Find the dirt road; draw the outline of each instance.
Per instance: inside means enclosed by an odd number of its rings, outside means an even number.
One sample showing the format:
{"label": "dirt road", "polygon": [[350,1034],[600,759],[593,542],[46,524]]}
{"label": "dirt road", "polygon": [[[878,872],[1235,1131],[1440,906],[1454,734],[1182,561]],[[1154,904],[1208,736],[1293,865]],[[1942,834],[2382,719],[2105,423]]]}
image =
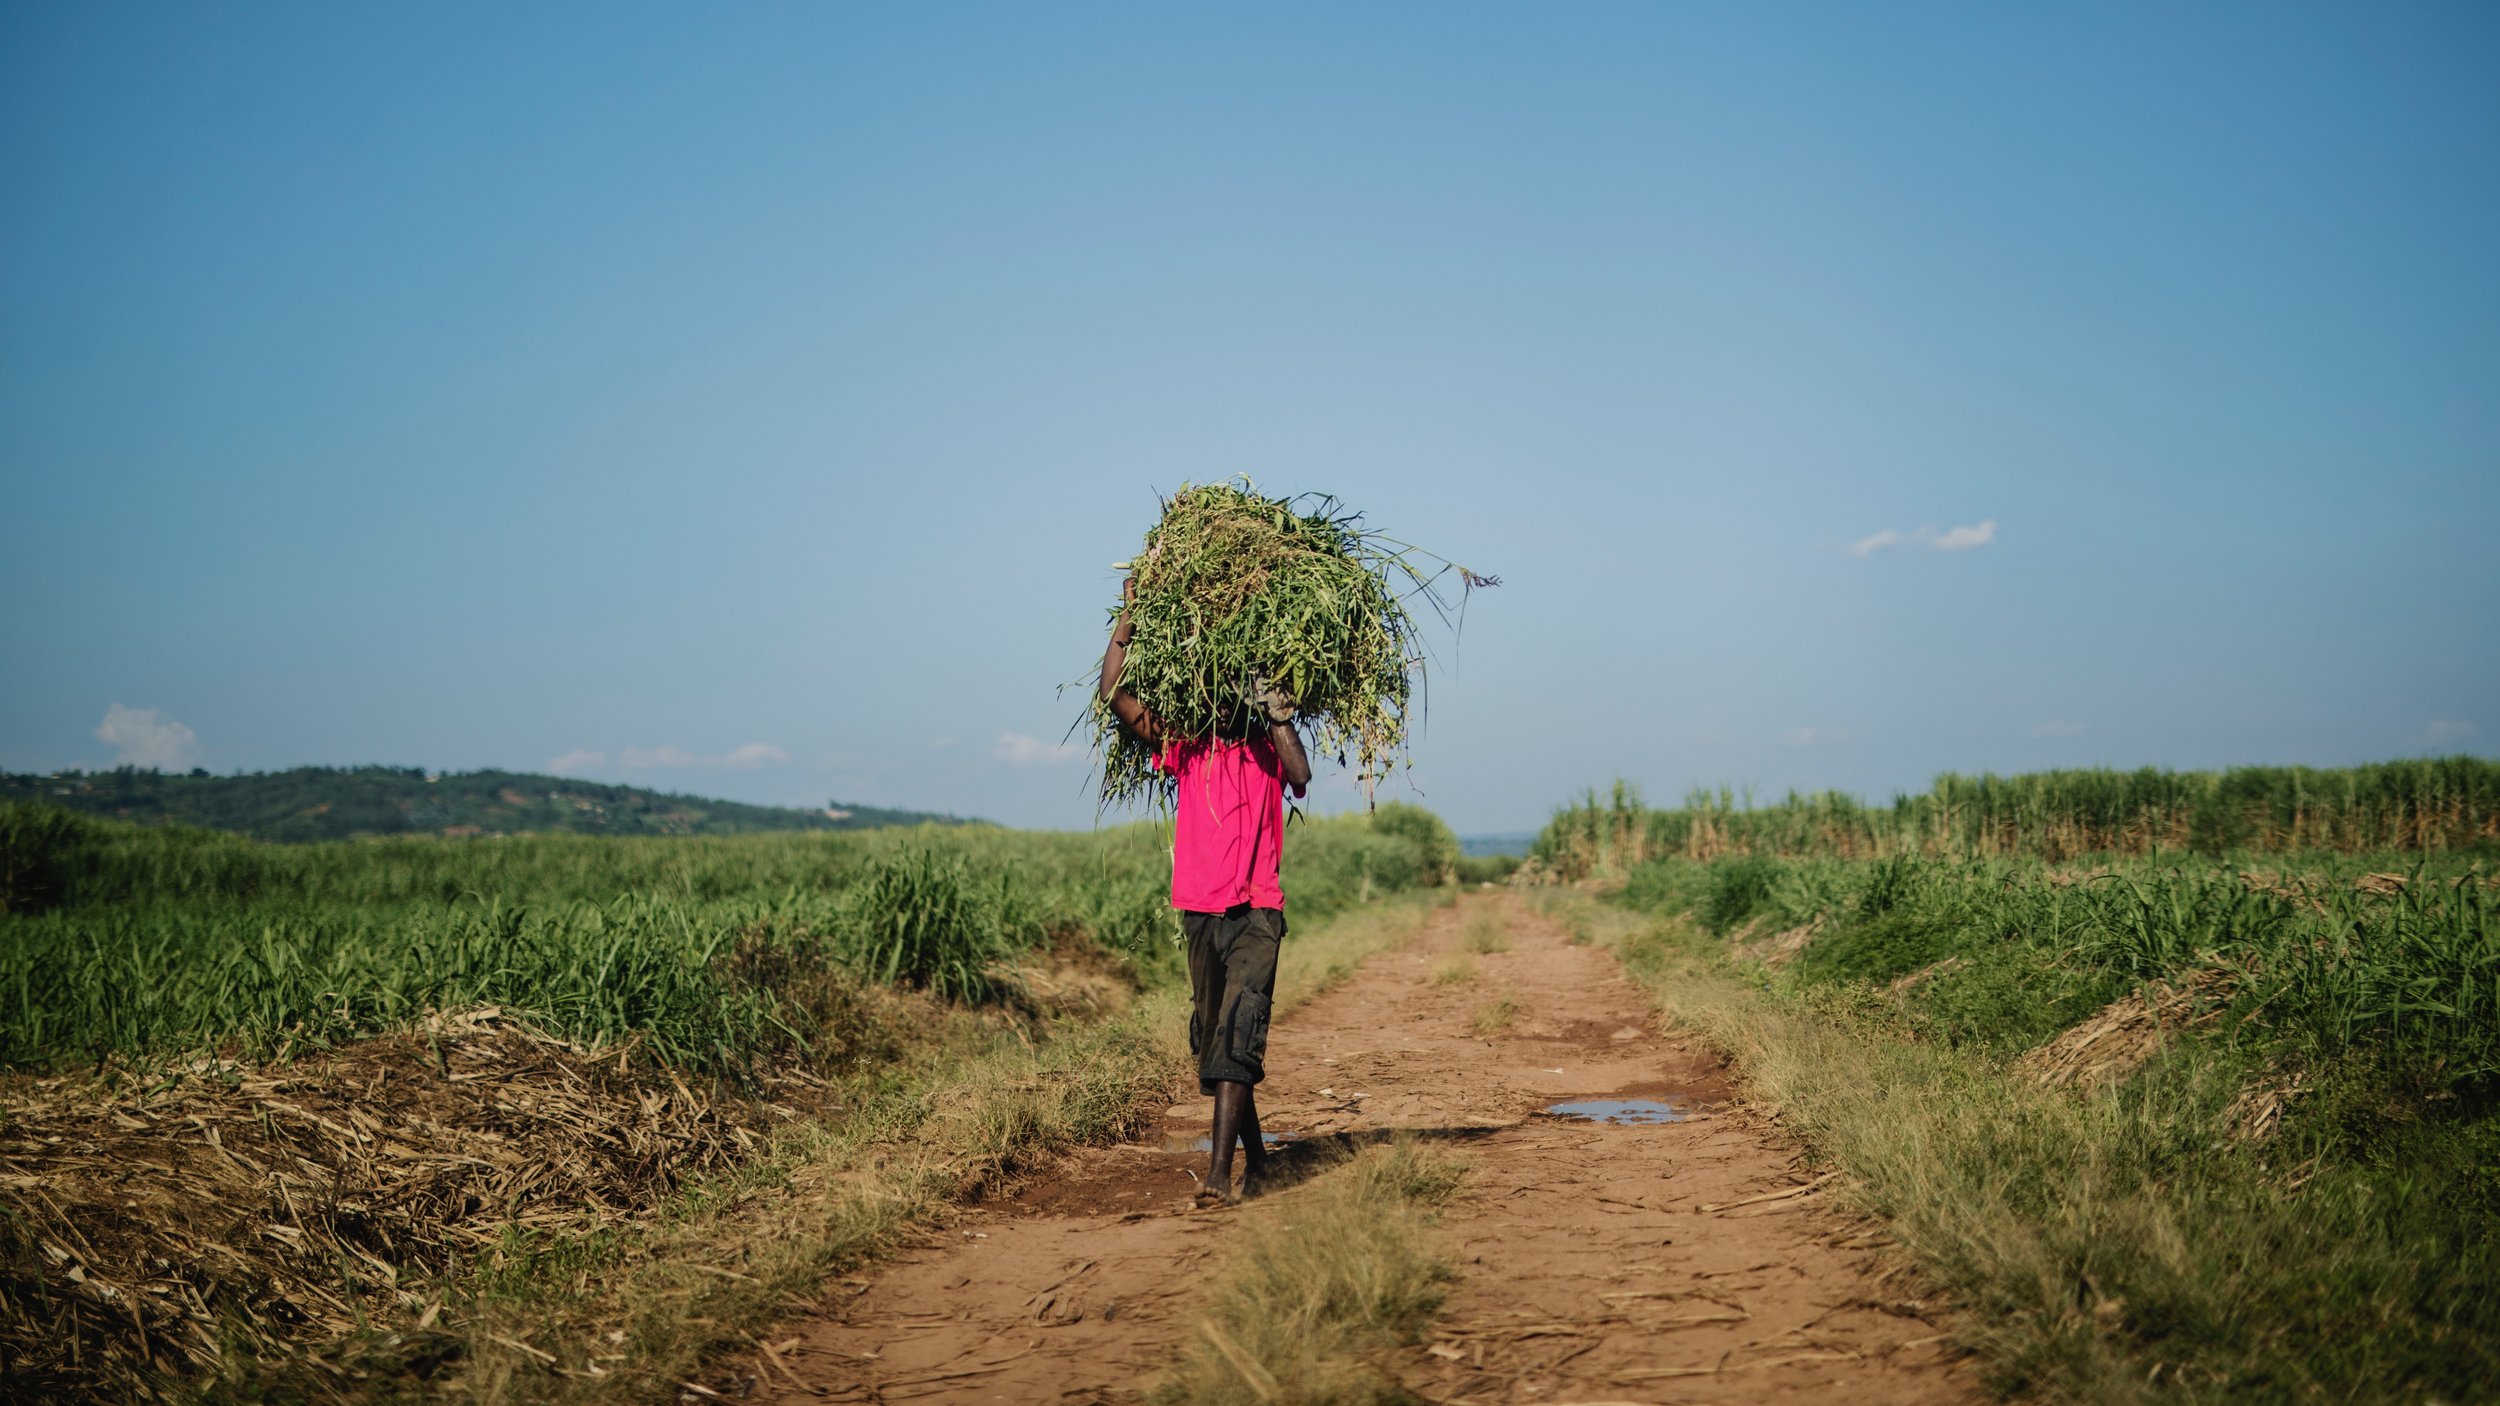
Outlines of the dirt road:
{"label": "dirt road", "polygon": [[[1460,1275],[1427,1343],[1401,1354],[1397,1370],[1416,1394],[1442,1402],[1961,1402],[1981,1395],[1943,1343],[1944,1325],[1894,1289],[1870,1228],[1838,1217],[1773,1127],[1727,1103],[1726,1081],[1706,1051],[1659,1028],[1649,1005],[1603,950],[1577,945],[1509,893],[1479,894],[1437,914],[1413,943],[1370,959],[1352,978],[1278,1019],[1260,1099],[1268,1130],[1301,1135],[1283,1160],[1317,1169],[1328,1150],[1410,1129],[1453,1138],[1471,1169],[1441,1223]],[[1161,1140],[1088,1152],[1012,1197],[969,1210],[943,1234],[866,1278],[832,1285],[819,1315],[786,1325],[723,1389],[766,1400],[949,1403],[1135,1402],[1192,1324],[1194,1294],[1240,1213],[1188,1210],[1207,1104],[1193,1096],[1171,1108]],[[1545,1111],[1582,1100],[1664,1104],[1672,1121],[1608,1124]]]}

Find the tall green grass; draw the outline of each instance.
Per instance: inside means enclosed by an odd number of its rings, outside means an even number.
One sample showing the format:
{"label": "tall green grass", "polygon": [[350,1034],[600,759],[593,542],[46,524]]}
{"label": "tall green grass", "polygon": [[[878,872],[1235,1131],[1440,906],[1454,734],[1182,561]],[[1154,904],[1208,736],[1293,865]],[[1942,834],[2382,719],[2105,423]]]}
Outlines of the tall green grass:
{"label": "tall green grass", "polygon": [[2448,1088],[2474,1087],[2500,1074],[2500,901],[2487,863],[2457,857],[2435,863],[2415,857],[2402,883],[2355,884],[2368,862],[2317,860],[2283,876],[2201,859],[2121,861],[2082,876],[2036,860],[1903,857],[1872,861],[1732,856],[1708,863],[1657,859],[1634,873],[1624,895],[1634,905],[1690,912],[1712,934],[1818,926],[1784,976],[1800,985],[1881,984],[1923,973],[1898,999],[1920,1034],[1957,1044],[2026,1049],[2146,982],[2213,968],[2228,974],[2234,1037],[2241,1048],[2292,1056],[2408,1064]]}
{"label": "tall green grass", "polygon": [[[556,835],[471,842],[418,838],[277,847],[210,832],[126,825],[0,803],[0,1067],[35,1068],[216,1046],[256,1055],[371,1033],[439,1009],[490,1003],[528,1014],[573,1039],[613,1043],[635,1038],[663,1060],[728,1072],[762,1057],[839,1044],[792,973],[832,964],[957,1001],[1001,996],[1017,954],[1068,943],[1089,944],[1148,983],[1174,977],[1177,925],[1168,906],[1168,829],[1142,824],[1086,833],[1020,832],[980,826],[702,838],[620,838]],[[1439,879],[1442,856],[1404,820],[1383,827],[1358,817],[1294,823],[1284,846],[1288,904],[1304,919]]]}
{"label": "tall green grass", "polygon": [[2343,768],[2243,767],[2216,772],[2069,770],[2006,776],[1943,774],[1926,793],[1897,796],[1889,806],[1868,804],[1842,792],[1821,792],[1758,806],[1728,791],[1694,791],[1678,809],[1648,810],[1636,790],[1619,781],[1605,799],[1593,791],[1556,813],[1536,842],[1533,856],[1565,880],[1619,874],[1653,856],[1710,859],[1725,854],[1877,856],[1905,853],[1966,856],[2032,854],[2053,858],[2092,854],[2425,850],[2500,851],[2500,761],[2461,756]]}
{"label": "tall green grass", "polygon": [[[2006,1386],[2064,1399],[2483,1400],[2500,1373],[2500,894],[2490,860],[2474,855],[2303,855],[2258,868],[2196,856],[2107,860],[2084,869],[2024,856],[1939,857],[1901,851],[1880,859],[1792,858],[1760,853],[1648,860],[1632,868],[1614,902],[1663,917],[1625,947],[1671,1008],[1722,1038],[1797,1129],[1862,1180],[1866,1200],[1973,1310],[1963,1332]],[[2150,1058],[2106,1087],[2044,1088],[2022,1058],[2117,1003],[2195,983],[2206,1009],[2168,1030]],[[2271,1129],[2250,1121],[2267,1104],[2281,1109]]]}

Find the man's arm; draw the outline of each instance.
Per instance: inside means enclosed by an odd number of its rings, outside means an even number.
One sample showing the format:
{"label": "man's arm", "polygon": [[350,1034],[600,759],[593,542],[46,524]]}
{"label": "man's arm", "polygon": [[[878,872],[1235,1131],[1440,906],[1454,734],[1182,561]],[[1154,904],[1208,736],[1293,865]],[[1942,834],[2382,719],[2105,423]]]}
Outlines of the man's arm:
{"label": "man's arm", "polygon": [[1291,788],[1296,799],[1304,798],[1312,774],[1309,762],[1294,722],[1298,707],[1292,697],[1273,685],[1267,685],[1257,694],[1257,702],[1264,709],[1270,730],[1269,736],[1279,759],[1281,779]]}
{"label": "man's arm", "polygon": [[1115,716],[1134,734],[1149,746],[1159,746],[1162,741],[1161,726],[1133,692],[1120,686],[1127,650],[1135,630],[1127,612],[1135,600],[1135,582],[1133,577],[1123,581],[1123,610],[1115,624],[1103,658],[1098,691],[1100,697],[1107,700]]}
{"label": "man's arm", "polygon": [[1312,772],[1302,742],[1294,725],[1290,721],[1279,723],[1271,722],[1271,737],[1279,758],[1282,777],[1297,800],[1305,797]]}

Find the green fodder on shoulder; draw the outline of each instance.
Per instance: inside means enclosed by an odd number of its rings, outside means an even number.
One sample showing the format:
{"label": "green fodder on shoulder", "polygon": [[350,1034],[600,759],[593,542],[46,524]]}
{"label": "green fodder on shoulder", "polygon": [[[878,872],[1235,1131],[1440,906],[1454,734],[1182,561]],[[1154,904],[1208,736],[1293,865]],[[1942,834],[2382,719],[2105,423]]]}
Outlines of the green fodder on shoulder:
{"label": "green fodder on shoulder", "polygon": [[[1134,563],[1135,599],[1120,607],[1133,627],[1121,683],[1175,736],[1244,735],[1258,723],[1245,695],[1259,683],[1275,684],[1296,699],[1313,751],[1351,763],[1367,786],[1385,778],[1406,750],[1421,647],[1409,601],[1422,596],[1439,616],[1450,611],[1435,586],[1453,572],[1466,587],[1491,583],[1371,530],[1326,495],[1269,499],[1244,480],[1182,487],[1166,504]],[[1088,704],[1105,803],[1169,799],[1168,778],[1152,767],[1149,750],[1096,695]],[[1455,869],[1454,843],[1441,868]]]}
{"label": "green fodder on shoulder", "polygon": [[1157,1401],[1171,1403],[1343,1403],[1348,1406],[1413,1399],[1377,1362],[1383,1351],[1417,1342],[1442,1301],[1453,1272],[1450,1258],[1433,1243],[1433,1211],[1455,1191],[1465,1171],[1460,1158],[1403,1140],[1370,1150],[1248,1212],[1238,1247],[1216,1274],[1211,1299],[1193,1329],[1181,1363],[1154,1393]]}

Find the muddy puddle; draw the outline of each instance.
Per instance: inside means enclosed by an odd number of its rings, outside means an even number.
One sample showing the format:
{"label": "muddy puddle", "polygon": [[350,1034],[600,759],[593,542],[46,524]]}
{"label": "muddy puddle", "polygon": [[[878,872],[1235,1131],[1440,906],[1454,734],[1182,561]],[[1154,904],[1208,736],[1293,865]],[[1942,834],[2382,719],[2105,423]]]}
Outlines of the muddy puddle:
{"label": "muddy puddle", "polygon": [[1551,1104],[1541,1111],[1548,1117],[1613,1126],[1643,1126],[1683,1121],[1689,1116],[1687,1107],[1657,1099],[1602,1098],[1567,1101]]}

